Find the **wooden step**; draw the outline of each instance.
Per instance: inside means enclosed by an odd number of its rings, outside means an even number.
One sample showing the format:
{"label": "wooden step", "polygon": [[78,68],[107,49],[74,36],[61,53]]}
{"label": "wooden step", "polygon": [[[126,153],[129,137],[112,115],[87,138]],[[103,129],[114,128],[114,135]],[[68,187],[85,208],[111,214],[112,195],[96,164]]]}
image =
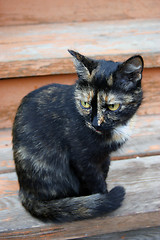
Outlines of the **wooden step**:
{"label": "wooden step", "polygon": [[[153,228],[148,228],[135,230],[123,232],[117,232],[109,234],[95,236],[93,237],[86,237],[85,240],[112,240],[110,239],[117,240],[123,240],[121,239],[130,240],[149,240],[153,239],[155,240],[159,240],[160,233],[160,229],[159,227],[155,227]],[[81,238],[77,239],[80,240],[80,239]]]}
{"label": "wooden step", "polygon": [[[0,80],[0,94],[1,98],[0,111],[0,128],[11,128],[14,117],[18,106],[22,98],[31,91],[35,89],[44,85],[52,83],[73,84],[77,78],[76,74],[68,74],[66,75],[61,75],[45,76],[37,77],[19,78]],[[160,114],[160,85],[159,80],[160,72],[160,68],[145,68],[144,70],[142,83],[144,92],[144,99],[142,104],[138,112],[139,115],[146,115]]]}
{"label": "wooden step", "polygon": [[11,25],[38,24],[43,23],[50,23],[75,22],[98,21],[112,20],[133,19],[140,19],[160,18],[160,0],[144,0],[137,1],[127,0],[128,1],[118,0],[111,1],[109,0],[99,0],[101,1],[93,0],[83,0],[79,1],[69,0],[44,0],[34,0],[34,3],[32,0],[22,1],[16,0],[13,1],[7,0],[1,1],[0,16],[0,26]]}
{"label": "wooden step", "polygon": [[[123,148],[113,154],[112,155],[112,160],[125,159],[140,157],[158,155],[160,155],[160,143],[159,139],[160,127],[160,115],[151,115],[147,116],[137,116],[135,120],[134,121],[135,127],[134,127],[132,136],[130,138]],[[14,165],[12,151],[12,142],[11,129],[1,129],[0,132],[0,173],[3,173],[10,172],[14,171]]]}
{"label": "wooden step", "polygon": [[47,24],[24,26],[20,26],[0,27],[0,78],[4,80],[0,82],[0,94],[1,98],[0,113],[0,128],[6,128],[11,127],[15,114],[17,108],[22,98],[29,92],[43,85],[54,82],[61,83],[70,84],[74,83],[76,78],[74,65],[71,57],[67,51],[68,48],[72,48],[92,57],[110,59],[117,61],[122,61],[134,54],[142,54],[145,61],[145,68],[143,76],[144,101],[138,114],[160,114],[160,97],[159,93],[160,89],[159,79],[160,69],[160,49],[159,45],[160,35],[160,21],[155,19],[150,20],[131,20],[81,23],[59,24]]}
{"label": "wooden step", "polygon": [[135,54],[141,54],[144,58],[146,68],[156,67],[160,67],[160,23],[159,19],[146,19],[144,20],[132,20],[88,22],[82,23],[46,24],[19,26],[14,26],[0,27],[0,78],[2,79],[6,78],[49,75],[58,74],[66,74],[75,72],[70,54],[67,51],[67,49],[73,49],[91,57],[102,58],[109,60],[121,61]]}
{"label": "wooden step", "polygon": [[15,173],[0,174],[0,203],[1,207],[0,212],[0,238],[4,239],[8,239],[12,238],[17,239],[69,239],[80,238],[116,232],[128,231],[131,230],[144,228],[160,226],[160,213],[159,209],[160,205],[160,154],[159,156],[147,157],[142,158],[116,161],[112,162],[108,180],[108,187],[110,189],[116,185],[123,185],[126,189],[126,197],[121,208],[106,216],[90,220],[80,221],[69,223],[59,224],[49,223],[45,223],[30,216],[24,209],[19,202],[17,193],[18,189],[17,178]]}

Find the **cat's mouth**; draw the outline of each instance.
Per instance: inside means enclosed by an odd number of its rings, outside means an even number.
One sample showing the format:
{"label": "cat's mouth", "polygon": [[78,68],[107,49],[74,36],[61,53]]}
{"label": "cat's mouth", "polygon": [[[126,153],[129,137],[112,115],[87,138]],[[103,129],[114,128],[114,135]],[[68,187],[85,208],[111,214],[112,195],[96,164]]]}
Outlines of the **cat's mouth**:
{"label": "cat's mouth", "polygon": [[86,122],[87,127],[88,127],[94,131],[95,132],[99,134],[103,134],[103,129],[100,127],[94,127],[90,122]]}
{"label": "cat's mouth", "polygon": [[110,137],[112,133],[113,133],[115,128],[111,127],[112,126],[105,127],[105,128],[100,126],[96,127],[92,126],[92,128],[96,133]]}
{"label": "cat's mouth", "polygon": [[93,126],[90,122],[86,122],[87,127],[88,127],[98,134],[101,135],[107,135],[105,134],[110,135],[111,133],[114,129],[110,126],[107,128],[105,128],[101,126]]}
{"label": "cat's mouth", "polygon": [[103,132],[103,129],[99,127],[97,128],[93,127],[96,132],[100,134],[104,133]]}
{"label": "cat's mouth", "polygon": [[96,133],[100,134],[104,133],[100,130],[95,129]]}
{"label": "cat's mouth", "polygon": [[105,129],[100,126],[94,127],[96,126],[91,125],[93,130],[97,133],[102,135],[103,134],[105,133]]}

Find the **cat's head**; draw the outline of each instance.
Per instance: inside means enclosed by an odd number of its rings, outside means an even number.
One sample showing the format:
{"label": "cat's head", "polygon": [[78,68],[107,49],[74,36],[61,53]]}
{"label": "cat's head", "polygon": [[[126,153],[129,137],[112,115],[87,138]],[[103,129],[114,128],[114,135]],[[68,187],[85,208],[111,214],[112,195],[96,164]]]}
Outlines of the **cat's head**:
{"label": "cat's head", "polygon": [[74,57],[78,78],[76,85],[75,95],[76,105],[79,112],[85,119],[86,125],[95,131],[99,134],[102,134],[107,131],[110,131],[127,126],[129,121],[135,113],[140,105],[142,101],[142,92],[141,83],[143,67],[143,60],[141,56],[137,55],[130,58],[124,62],[117,62],[101,60],[95,60],[84,56],[74,51],[69,50],[70,54]]}

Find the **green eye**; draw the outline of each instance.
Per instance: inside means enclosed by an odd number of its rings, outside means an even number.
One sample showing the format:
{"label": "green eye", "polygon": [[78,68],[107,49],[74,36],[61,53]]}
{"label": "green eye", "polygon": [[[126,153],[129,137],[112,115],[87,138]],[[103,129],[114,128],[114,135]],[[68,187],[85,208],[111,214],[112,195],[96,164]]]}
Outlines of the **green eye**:
{"label": "green eye", "polygon": [[108,109],[112,111],[116,111],[120,106],[120,104],[110,104],[109,106],[108,104]]}
{"label": "green eye", "polygon": [[80,101],[81,107],[85,109],[90,109],[90,107],[91,107],[89,103],[82,101]]}

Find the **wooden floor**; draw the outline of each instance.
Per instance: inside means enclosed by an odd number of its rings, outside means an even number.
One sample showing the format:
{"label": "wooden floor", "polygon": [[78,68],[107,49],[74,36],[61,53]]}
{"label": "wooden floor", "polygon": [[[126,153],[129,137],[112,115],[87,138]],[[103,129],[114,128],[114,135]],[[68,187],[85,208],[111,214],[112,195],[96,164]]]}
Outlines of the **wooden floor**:
{"label": "wooden floor", "polygon": [[[112,156],[113,160],[111,166],[108,179],[109,190],[116,185],[123,185],[126,189],[127,194],[123,206],[116,211],[104,217],[88,220],[62,224],[46,223],[40,221],[30,216],[21,205],[18,198],[18,188],[17,177],[14,168],[14,164],[12,159],[11,140],[11,129],[0,130],[0,239],[37,239],[41,237],[41,239],[69,239],[90,237],[87,239],[109,239],[109,235],[118,239],[129,236],[126,234],[136,233],[132,230],[137,230],[140,235],[149,236],[150,232],[155,231],[154,235],[158,237],[159,228],[154,227],[160,227],[160,139],[159,135],[160,131],[160,115],[152,116],[138,116],[135,125],[135,130],[132,137],[123,149]],[[142,230],[148,228],[147,232]]]}

